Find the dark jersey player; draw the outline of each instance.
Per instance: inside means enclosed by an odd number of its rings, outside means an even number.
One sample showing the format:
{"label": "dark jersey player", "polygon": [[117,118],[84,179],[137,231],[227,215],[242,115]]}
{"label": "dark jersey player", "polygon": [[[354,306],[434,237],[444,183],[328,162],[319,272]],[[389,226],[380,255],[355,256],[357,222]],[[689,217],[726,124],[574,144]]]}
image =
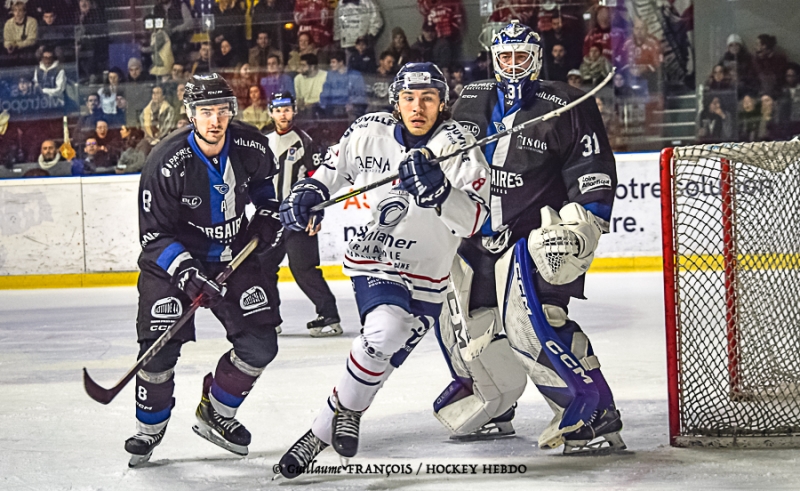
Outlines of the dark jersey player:
{"label": "dark jersey player", "polygon": [[[254,128],[232,120],[237,111],[236,97],[227,82],[217,74],[194,76],[186,85],[183,101],[192,124],[169,135],[150,153],[141,176],[139,196],[139,214],[141,245],[137,331],[141,356],[165,330],[175,323],[196,298],[222,323],[233,348],[221,356],[214,373],[205,377],[195,430],[199,435],[237,454],[245,455],[252,436],[235,418],[236,412],[266,366],[277,355],[277,336],[274,328],[281,323],[277,305],[277,284],[266,280],[255,257],[249,257],[223,285],[212,280],[254,235],[259,235],[261,248],[275,245],[281,236],[281,226],[276,211],[278,207],[272,177],[276,172],[273,155],[264,136]],[[137,375],[135,392],[137,433],[125,442],[125,448],[131,455],[131,467],[147,461],[164,436],[174,402],[174,371],[183,343],[195,340],[194,323],[192,318]],[[244,208],[251,200],[257,209],[251,222],[245,217]]]}
{"label": "dark jersey player", "polygon": [[[560,378],[544,348],[547,340],[513,332],[506,321],[505,331],[516,358],[555,412],[555,418],[539,439],[539,446],[552,449],[565,443],[565,453],[595,449],[599,446],[625,448],[618,434],[622,425],[610,391],[591,345],[577,323],[567,317],[570,298],[583,299],[584,279],[601,233],[607,232],[617,182],[615,161],[597,106],[591,98],[562,115],[505,137],[483,148],[492,173],[490,217],[482,228],[482,235],[463,240],[458,252],[473,273],[468,304],[462,307],[476,320],[481,309],[498,309],[495,271],[499,258],[521,238],[528,239],[528,251],[538,269],[532,279],[548,324],[546,330],[568,347],[598,393],[598,402],[583,420],[566,422],[564,415],[575,401],[569,381]],[[561,82],[539,80],[542,46],[538,35],[515,20],[495,35],[491,48],[496,78],[468,84],[453,108],[453,118],[471,130],[478,140],[565,106],[584,93]],[[476,438],[482,435],[512,433],[513,404],[525,386],[496,380],[475,380],[455,370],[453,383],[440,397],[435,408],[437,416],[457,437]],[[479,395],[480,387],[503,387],[503,383],[519,391],[509,398],[488,390]],[[473,412],[451,410],[469,405],[458,399],[476,396]],[[511,355],[501,360],[511,364]],[[596,436],[604,439],[591,445]]]}

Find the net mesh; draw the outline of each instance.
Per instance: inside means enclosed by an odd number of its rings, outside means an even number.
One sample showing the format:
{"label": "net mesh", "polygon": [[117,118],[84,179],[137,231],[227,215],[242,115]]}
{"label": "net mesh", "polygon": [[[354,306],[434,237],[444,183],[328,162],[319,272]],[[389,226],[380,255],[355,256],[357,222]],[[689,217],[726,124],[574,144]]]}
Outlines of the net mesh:
{"label": "net mesh", "polygon": [[800,141],[783,142],[706,145],[674,149],[673,207],[675,244],[680,418],[680,435],[713,436],[774,436],[800,433],[800,262]]}

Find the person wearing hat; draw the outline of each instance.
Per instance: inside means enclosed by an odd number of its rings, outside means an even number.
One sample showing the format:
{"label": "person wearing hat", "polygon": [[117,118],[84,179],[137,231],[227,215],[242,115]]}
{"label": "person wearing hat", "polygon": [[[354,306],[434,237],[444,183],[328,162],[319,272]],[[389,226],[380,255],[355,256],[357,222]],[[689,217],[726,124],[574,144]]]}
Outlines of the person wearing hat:
{"label": "person wearing hat", "polygon": [[731,79],[735,81],[738,93],[753,92],[757,92],[758,88],[758,80],[756,76],[755,64],[752,56],[748,51],[740,35],[734,33],[729,35],[727,39],[727,50],[721,58],[718,64],[721,64],[727,68],[731,75]]}
{"label": "person wearing hat", "polygon": [[[310,232],[285,230],[284,235],[284,242],[273,250],[262,256],[262,268],[267,275],[276,280],[279,267],[284,257],[288,254],[289,268],[297,284],[307,297],[314,303],[317,317],[306,324],[311,337],[324,337],[342,335],[342,330],[335,298],[318,268],[320,264],[318,238],[314,229]],[[266,134],[271,149],[277,160],[279,172],[274,178],[277,199],[281,201],[288,196],[292,188],[299,180],[304,179],[314,173],[322,159],[316,151],[312,141],[308,134],[294,124],[296,112],[296,100],[290,91],[275,93],[270,97],[268,105],[269,113],[274,123],[274,130]]]}
{"label": "person wearing hat", "polygon": [[583,78],[580,70],[576,69],[571,69],[567,74],[567,83],[571,86],[577,88],[582,89],[582,82]]}

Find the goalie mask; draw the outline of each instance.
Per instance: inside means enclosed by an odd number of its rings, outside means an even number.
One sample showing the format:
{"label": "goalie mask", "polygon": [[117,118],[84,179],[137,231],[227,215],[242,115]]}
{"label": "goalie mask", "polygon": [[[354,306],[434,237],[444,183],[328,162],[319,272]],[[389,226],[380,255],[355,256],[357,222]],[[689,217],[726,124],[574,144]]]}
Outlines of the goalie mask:
{"label": "goalie mask", "polygon": [[216,73],[204,75],[194,75],[185,85],[185,89],[183,102],[186,109],[186,113],[189,118],[197,118],[197,107],[223,104],[227,104],[231,119],[235,117],[238,111],[238,102],[232,89],[228,83],[223,77]]}
{"label": "goalie mask", "polygon": [[491,47],[491,51],[495,75],[508,99],[516,100],[524,97],[526,92],[531,91],[535,93],[538,78],[542,67],[542,45],[539,35],[528,27],[520,24],[518,20],[513,20],[507,26],[494,35]]}

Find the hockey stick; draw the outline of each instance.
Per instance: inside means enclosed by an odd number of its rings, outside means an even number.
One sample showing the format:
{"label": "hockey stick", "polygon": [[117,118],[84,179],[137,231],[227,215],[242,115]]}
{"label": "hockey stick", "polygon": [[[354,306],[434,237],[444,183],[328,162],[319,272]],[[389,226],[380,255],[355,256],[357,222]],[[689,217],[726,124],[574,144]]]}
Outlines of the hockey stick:
{"label": "hockey stick", "polygon": [[[450,154],[437,157],[429,161],[431,163],[438,163],[444,161],[462,153],[465,153],[475,148],[482,147],[493,142],[497,141],[505,136],[513,134],[537,123],[546,121],[559,116],[565,112],[570,110],[583,102],[595,94],[605,86],[613,77],[615,73],[615,68],[612,68],[611,72],[594,88],[576,100],[562,107],[538,117],[527,121],[482,139],[464,148]],[[394,174],[385,178],[337,197],[328,200],[318,204],[311,208],[311,212],[318,211],[353,197],[391,182],[399,178],[399,174]]]}
{"label": "hockey stick", "polygon": [[[201,295],[194,300],[186,313],[174,324],[167,329],[115,385],[109,389],[103,388],[92,379],[85,368],[83,368],[83,379],[86,392],[93,399],[102,404],[107,404],[135,377],[136,373],[154,357],[192,316],[199,307],[203,296]],[[258,245],[259,237],[254,237],[232,261],[215,278],[216,283],[223,283],[233,273]]]}

